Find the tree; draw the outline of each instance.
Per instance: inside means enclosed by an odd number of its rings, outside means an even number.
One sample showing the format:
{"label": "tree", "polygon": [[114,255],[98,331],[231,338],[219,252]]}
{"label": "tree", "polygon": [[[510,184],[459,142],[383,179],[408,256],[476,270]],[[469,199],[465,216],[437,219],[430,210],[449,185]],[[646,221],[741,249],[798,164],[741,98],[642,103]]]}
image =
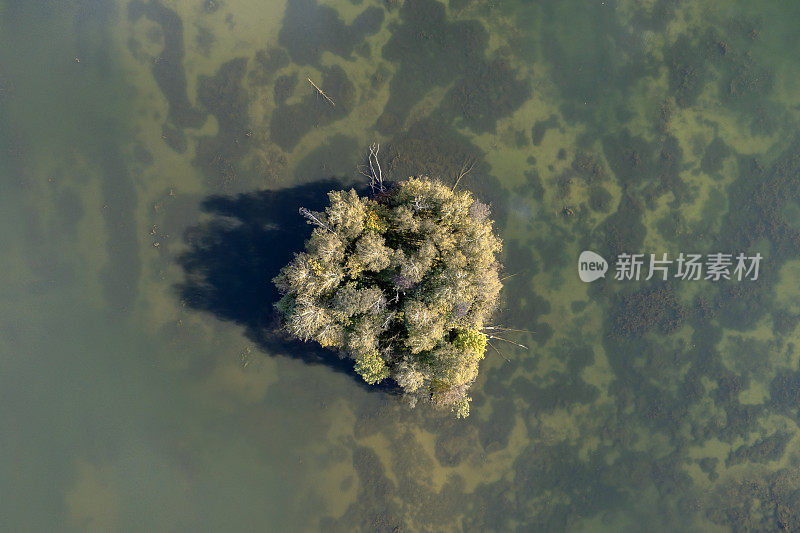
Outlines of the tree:
{"label": "tree", "polygon": [[355,190],[329,192],[330,204],[323,213],[299,210],[315,227],[303,253],[298,253],[274,280],[284,297],[275,305],[282,315],[283,327],[296,338],[338,348],[355,362],[354,368],[370,385],[392,377],[414,402],[421,399],[451,410],[459,417],[469,416],[469,388],[477,377],[479,364],[485,354],[487,336],[481,331],[495,308],[500,288],[498,255],[502,241],[494,234],[488,206],[476,200],[469,191],[455,191],[429,178],[410,178],[387,189],[382,184],[372,197],[360,197]]}

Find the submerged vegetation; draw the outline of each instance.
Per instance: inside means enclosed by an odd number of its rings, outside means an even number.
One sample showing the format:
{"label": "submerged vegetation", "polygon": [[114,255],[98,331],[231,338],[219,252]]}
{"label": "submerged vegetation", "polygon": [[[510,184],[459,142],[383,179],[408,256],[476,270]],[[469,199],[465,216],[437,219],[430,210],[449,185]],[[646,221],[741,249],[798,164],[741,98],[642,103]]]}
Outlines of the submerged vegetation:
{"label": "submerged vegetation", "polygon": [[296,338],[340,349],[355,361],[355,371],[372,385],[393,377],[413,403],[422,398],[437,406],[452,409],[459,418],[469,415],[469,386],[475,381],[487,344],[484,324],[495,308],[501,286],[497,256],[502,244],[493,231],[489,206],[475,199],[469,191],[456,191],[428,178],[409,178],[387,190],[381,185],[372,198],[359,196],[355,190],[329,192],[330,204],[323,213],[300,210],[315,227],[304,252],[298,253],[274,280],[284,296],[277,305],[283,316],[285,329]]}
{"label": "submerged vegetation", "polygon": [[[120,376],[119,365],[144,361],[152,385],[168,371],[169,409],[153,401],[164,427],[193,428],[159,440],[151,456],[172,458],[164,471],[179,478],[176,523],[236,518],[242,530],[268,522],[287,530],[636,530],[645,516],[650,530],[796,530],[800,527],[799,364],[800,143],[796,139],[800,114],[796,93],[797,8],[769,9],[742,1],[734,11],[715,2],[628,2],[423,0],[250,2],[131,0],[119,25],[102,21],[103,32],[82,30],[101,10],[80,8],[75,62],[56,49],[46,90],[30,91],[28,69],[43,57],[22,57],[27,47],[11,46],[0,72],[0,107],[20,125],[31,123],[30,136],[4,135],[0,155],[19,184],[21,209],[9,266],[31,264],[10,294],[28,294],[48,310],[64,281],[91,297],[97,277],[92,267],[103,257],[101,297],[124,320],[153,327],[157,337],[137,328],[139,358],[101,344],[76,379],[107,371]],[[423,169],[431,176],[452,176],[473,169],[458,185],[491,205],[492,231],[503,236],[503,313],[496,318],[510,328],[530,328],[537,352],[481,359],[498,328],[474,314],[492,300],[482,270],[456,284],[452,259],[475,261],[444,221],[401,195],[408,182],[382,194],[352,194],[341,181],[360,160],[359,147],[380,136],[386,177],[399,182]],[[755,283],[579,281],[573,264],[583,249],[600,253],[758,251],[766,257],[761,278]],[[87,456],[98,479],[74,493],[132,494],[116,439]],[[59,127],[86,120],[91,137],[72,137],[50,166],[34,155]],[[96,123],[121,95],[130,96],[131,136]],[[114,46],[95,46],[107,30],[127,37],[129,81],[114,78]],[[102,428],[108,413],[86,405],[126,406],[87,396],[69,414]],[[285,265],[281,307],[292,341],[270,326],[279,289],[270,281]],[[405,409],[389,394],[364,392],[389,387],[446,409]],[[31,118],[27,94],[52,94],[52,86],[69,93]],[[28,317],[10,314],[0,322],[14,352]],[[20,32],[19,16],[37,3],[10,2],[8,36]],[[14,492],[19,501],[40,508],[32,494],[54,495],[60,513],[62,495],[32,487]],[[461,194],[431,182],[431,194],[457,203]],[[85,450],[82,430],[76,439],[57,442],[57,450]],[[106,230],[107,254],[96,254],[95,223]],[[310,232],[296,206],[316,225],[307,250],[291,261]],[[73,100],[81,114],[59,117],[57,101]],[[28,356],[11,363],[30,366],[34,383],[44,367]],[[185,275],[175,300],[166,286],[178,271]],[[34,462],[67,474],[74,466],[43,461]],[[32,425],[20,442],[35,441],[40,430]],[[71,311],[73,291],[57,298]],[[101,130],[108,137],[87,152]],[[473,200],[470,217],[486,209]],[[39,116],[58,116],[42,129]],[[71,507],[89,507],[73,494]],[[205,490],[224,486],[223,498]]]}

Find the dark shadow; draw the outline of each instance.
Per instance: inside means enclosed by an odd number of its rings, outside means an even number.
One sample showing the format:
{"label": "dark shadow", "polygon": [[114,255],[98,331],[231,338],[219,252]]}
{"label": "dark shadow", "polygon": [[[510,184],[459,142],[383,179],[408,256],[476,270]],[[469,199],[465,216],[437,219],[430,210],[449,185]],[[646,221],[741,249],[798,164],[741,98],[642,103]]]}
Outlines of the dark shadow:
{"label": "dark shadow", "polygon": [[210,196],[203,201],[201,208],[211,219],[191,227],[186,231],[184,239],[190,249],[177,258],[184,271],[185,281],[177,286],[180,297],[190,308],[211,313],[218,319],[233,322],[244,327],[246,336],[270,355],[281,355],[301,360],[309,364],[323,364],[335,370],[352,376],[356,381],[369,390],[395,391],[397,385],[388,381],[377,387],[367,385],[353,369],[353,361],[348,358],[340,358],[336,351],[323,348],[312,342],[304,343],[290,338],[280,330],[277,312],[273,305],[281,297],[272,280],[303,246],[312,229],[298,212],[299,207],[322,211],[327,204],[329,191],[343,188],[342,182],[325,180],[276,191],[267,190],[228,196]]}

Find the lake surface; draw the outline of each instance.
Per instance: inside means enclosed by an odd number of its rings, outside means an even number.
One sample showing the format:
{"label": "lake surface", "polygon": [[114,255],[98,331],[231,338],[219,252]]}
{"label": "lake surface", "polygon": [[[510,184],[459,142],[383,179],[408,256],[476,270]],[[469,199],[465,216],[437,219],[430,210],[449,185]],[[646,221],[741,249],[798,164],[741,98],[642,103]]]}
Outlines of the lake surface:
{"label": "lake surface", "polygon": [[[800,529],[800,282],[800,3],[649,0],[592,1],[278,0],[0,0],[0,529],[11,531],[215,530],[328,531],[703,531]],[[495,340],[473,388],[472,415],[464,421],[421,405],[411,411],[389,387],[369,388],[337,354],[286,340],[275,331],[273,277],[311,233],[296,209],[322,207],[330,189],[365,184],[357,169],[377,141],[384,172],[393,180],[424,173],[452,184],[465,165],[473,168],[459,184],[491,204],[504,245],[505,287],[496,322],[528,350]],[[622,253],[720,253],[763,255],[758,280],[615,280],[613,259]],[[583,250],[594,250],[612,263],[605,279],[583,284],[576,263]]]}

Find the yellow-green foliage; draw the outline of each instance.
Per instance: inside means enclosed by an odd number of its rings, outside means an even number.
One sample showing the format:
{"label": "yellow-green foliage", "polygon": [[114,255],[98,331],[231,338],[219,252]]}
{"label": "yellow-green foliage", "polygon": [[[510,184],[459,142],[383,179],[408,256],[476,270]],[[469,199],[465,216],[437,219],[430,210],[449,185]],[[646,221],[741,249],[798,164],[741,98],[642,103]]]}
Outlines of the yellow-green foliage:
{"label": "yellow-green foliage", "polygon": [[390,373],[389,369],[385,362],[380,357],[377,352],[369,352],[356,359],[355,369],[363,378],[369,384],[375,384],[389,377]]}
{"label": "yellow-green foliage", "polygon": [[496,255],[501,249],[501,242],[494,233],[488,207],[475,200],[469,191],[456,191],[428,178],[408,178],[377,199],[361,198],[354,190],[330,192],[330,204],[324,213],[302,212],[315,227],[304,252],[298,253],[274,281],[285,297],[277,305],[284,318],[284,326],[293,336],[341,349],[355,360],[355,369],[370,385],[392,376],[408,394],[453,410],[458,417],[469,413],[468,389],[475,379],[488,341],[481,329],[493,311],[501,286]]}
{"label": "yellow-green foliage", "polygon": [[364,223],[365,229],[381,233],[388,231],[388,223],[382,215],[382,211],[376,203],[374,206],[370,206],[366,211]]}
{"label": "yellow-green foliage", "polygon": [[472,398],[468,397],[464,397],[462,401],[453,409],[455,413],[457,418],[465,418],[469,416],[470,410],[470,403]]}
{"label": "yellow-green foliage", "polygon": [[458,333],[454,340],[454,344],[459,347],[474,353],[483,354],[486,348],[487,342],[487,336],[484,334],[476,330],[466,330]]}

